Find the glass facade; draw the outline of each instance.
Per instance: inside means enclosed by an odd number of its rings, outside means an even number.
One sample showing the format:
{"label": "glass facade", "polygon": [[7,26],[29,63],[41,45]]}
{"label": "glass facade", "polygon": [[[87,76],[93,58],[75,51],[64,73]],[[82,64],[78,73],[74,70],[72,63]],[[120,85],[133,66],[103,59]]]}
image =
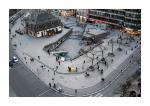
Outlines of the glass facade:
{"label": "glass facade", "polygon": [[139,9],[91,9],[93,10],[89,10],[89,18],[99,20],[101,20],[108,23],[117,25],[123,27],[121,26],[135,30],[140,30],[141,28],[141,10]]}

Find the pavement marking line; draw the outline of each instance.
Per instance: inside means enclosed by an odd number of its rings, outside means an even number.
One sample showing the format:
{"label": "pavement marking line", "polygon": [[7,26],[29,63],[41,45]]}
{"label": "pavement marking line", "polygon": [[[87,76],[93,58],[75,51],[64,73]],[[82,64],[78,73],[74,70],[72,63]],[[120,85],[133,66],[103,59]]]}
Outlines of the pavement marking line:
{"label": "pavement marking line", "polygon": [[39,97],[43,95],[52,89],[49,89],[39,94],[37,97]]}

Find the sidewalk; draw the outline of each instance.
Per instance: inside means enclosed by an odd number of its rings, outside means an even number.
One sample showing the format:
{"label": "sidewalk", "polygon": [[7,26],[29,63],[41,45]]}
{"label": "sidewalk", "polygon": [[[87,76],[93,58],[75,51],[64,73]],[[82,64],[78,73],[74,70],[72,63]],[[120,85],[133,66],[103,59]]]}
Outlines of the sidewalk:
{"label": "sidewalk", "polygon": [[[92,64],[92,60],[88,57],[92,57],[91,53],[87,53],[87,55],[80,56],[80,57],[72,61],[73,62],[69,61],[61,62],[59,67],[59,65],[57,61],[56,63],[56,59],[55,56],[51,54],[49,56],[44,50],[43,52],[43,47],[47,44],[56,40],[60,37],[63,36],[63,32],[60,36],[55,35],[57,36],[50,38],[34,38],[27,35],[16,35],[16,36],[12,41],[13,44],[17,44],[16,51],[19,56],[23,62],[27,65],[28,68],[32,70],[33,73],[38,77],[45,83],[46,83],[48,86],[50,82],[53,86],[53,82],[54,83],[63,87],[66,89],[68,88],[77,89],[83,89],[91,87],[101,82],[101,78],[105,78],[109,76],[111,72],[112,72],[134,52],[130,50],[132,48],[130,47],[121,46],[124,50],[120,52],[116,50],[119,47],[117,43],[114,43],[114,52],[116,56],[115,57],[109,57],[105,59],[110,62],[108,62],[109,66],[108,68],[102,64],[99,64],[100,68],[104,68],[104,74],[102,75],[96,70],[92,72],[88,72],[91,74],[90,75],[87,79],[84,74],[84,72],[88,70],[86,69]],[[111,46],[106,43],[112,38],[115,40],[117,37],[118,32],[113,32],[114,36],[110,37],[109,39],[105,39],[103,44],[101,45],[107,49],[104,52],[104,57],[106,57],[109,51],[110,53],[111,51]],[[99,59],[101,59],[101,52],[97,52],[95,51],[100,51],[100,47],[95,47],[92,52],[95,54],[93,64],[97,63],[96,57],[99,56]],[[67,70],[68,66],[76,67],[78,68],[78,72],[81,72],[81,74],[73,74],[75,73],[66,74],[64,74],[69,72]],[[15,24],[12,30],[12,33],[14,33],[15,29],[20,28],[22,29],[22,26],[18,23],[20,23],[20,20],[18,20],[16,26]],[[30,59],[31,57],[36,59],[35,60],[34,62],[31,62]],[[111,58],[113,58],[115,62],[111,63],[110,61]],[[43,69],[42,70],[41,66],[44,65],[48,66]],[[127,55],[126,56],[125,51],[127,50],[129,51]],[[135,45],[135,42],[132,42],[131,45]],[[58,68],[56,72],[55,73],[56,67],[57,66],[58,66]],[[86,63],[82,66],[85,59]],[[40,59],[38,59],[38,56],[40,56]],[[23,58],[26,57],[26,60]],[[54,80],[51,79],[55,78],[54,79]],[[65,29],[64,32],[65,34]],[[20,44],[21,41],[21,46]]]}

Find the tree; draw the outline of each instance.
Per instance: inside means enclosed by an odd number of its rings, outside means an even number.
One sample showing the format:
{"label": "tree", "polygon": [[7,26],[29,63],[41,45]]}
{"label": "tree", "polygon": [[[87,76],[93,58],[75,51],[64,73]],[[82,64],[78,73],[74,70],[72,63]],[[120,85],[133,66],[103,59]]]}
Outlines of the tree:
{"label": "tree", "polygon": [[127,85],[125,84],[124,83],[121,87],[122,96],[125,96],[127,93]]}
{"label": "tree", "polygon": [[130,79],[126,81],[127,88],[129,88],[131,85],[131,80]]}
{"label": "tree", "polygon": [[130,91],[130,92],[129,96],[132,97],[136,97],[136,91]]}

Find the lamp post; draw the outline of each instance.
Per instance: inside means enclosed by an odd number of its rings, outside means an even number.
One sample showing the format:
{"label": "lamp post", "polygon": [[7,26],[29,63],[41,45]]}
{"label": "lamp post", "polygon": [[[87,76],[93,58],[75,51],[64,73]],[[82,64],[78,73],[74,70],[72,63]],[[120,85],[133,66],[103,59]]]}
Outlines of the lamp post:
{"label": "lamp post", "polygon": [[119,44],[118,51],[122,51],[122,48],[120,47],[122,43],[122,38],[119,39]]}
{"label": "lamp post", "polygon": [[104,61],[105,60],[104,55],[103,57],[104,52],[101,46],[100,46],[102,57],[101,61]]}
{"label": "lamp post", "polygon": [[92,57],[93,55],[92,60],[92,67],[93,65],[94,57],[94,53],[92,53]]}
{"label": "lamp post", "polygon": [[115,56],[113,52],[113,39],[111,39],[110,42],[112,44],[111,47],[111,49],[112,47],[111,52],[108,53],[109,56]]}

